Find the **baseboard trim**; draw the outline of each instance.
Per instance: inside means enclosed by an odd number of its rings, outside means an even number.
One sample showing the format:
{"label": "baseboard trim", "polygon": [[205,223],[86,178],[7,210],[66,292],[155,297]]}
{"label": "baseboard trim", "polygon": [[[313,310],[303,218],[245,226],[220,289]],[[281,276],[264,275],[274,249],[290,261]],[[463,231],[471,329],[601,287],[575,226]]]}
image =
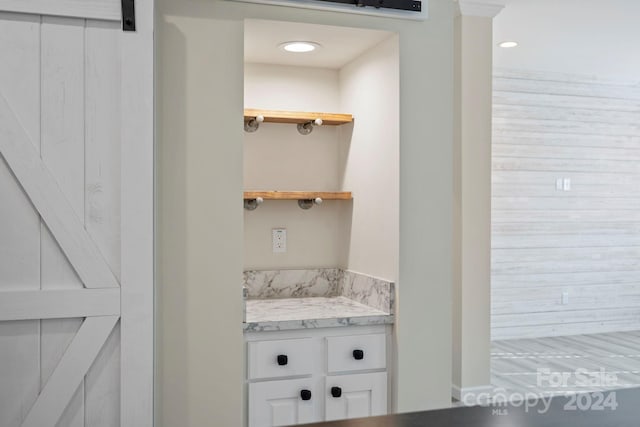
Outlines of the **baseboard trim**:
{"label": "baseboard trim", "polygon": [[453,398],[460,402],[460,405],[465,406],[472,406],[488,402],[490,399],[494,388],[490,385],[467,387],[462,388],[454,384],[453,383],[451,393]]}

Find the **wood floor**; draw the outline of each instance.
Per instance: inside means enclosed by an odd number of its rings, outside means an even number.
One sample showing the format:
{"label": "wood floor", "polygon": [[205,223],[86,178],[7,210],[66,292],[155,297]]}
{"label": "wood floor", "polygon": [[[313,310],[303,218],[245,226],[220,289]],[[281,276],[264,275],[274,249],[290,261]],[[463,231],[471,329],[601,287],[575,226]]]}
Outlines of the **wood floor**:
{"label": "wood floor", "polygon": [[529,339],[496,341],[492,342],[492,356],[491,361],[492,387],[499,389],[503,389],[508,393],[530,393],[550,395],[589,391],[597,391],[633,387],[640,387],[640,331]]}

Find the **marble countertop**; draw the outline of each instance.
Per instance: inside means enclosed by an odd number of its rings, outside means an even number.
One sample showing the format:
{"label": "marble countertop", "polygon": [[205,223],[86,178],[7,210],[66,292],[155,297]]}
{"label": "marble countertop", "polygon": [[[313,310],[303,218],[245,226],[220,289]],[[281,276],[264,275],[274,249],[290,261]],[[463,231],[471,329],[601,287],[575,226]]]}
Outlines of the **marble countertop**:
{"label": "marble countertop", "polygon": [[243,325],[243,329],[248,332],[330,327],[360,325],[389,324],[393,323],[393,315],[355,301],[343,296],[335,297],[314,297],[267,299],[246,299],[246,321]]}

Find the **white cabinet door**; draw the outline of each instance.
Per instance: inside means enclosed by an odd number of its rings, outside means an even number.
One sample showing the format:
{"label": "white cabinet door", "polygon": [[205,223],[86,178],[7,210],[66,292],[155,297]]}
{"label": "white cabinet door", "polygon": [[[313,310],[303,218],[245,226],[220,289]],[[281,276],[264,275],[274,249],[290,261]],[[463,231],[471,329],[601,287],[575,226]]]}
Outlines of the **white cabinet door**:
{"label": "white cabinet door", "polygon": [[386,372],[375,373],[337,376],[327,376],[325,389],[326,409],[325,417],[326,421],[382,415],[387,414],[387,376]]}
{"label": "white cabinet door", "polygon": [[249,427],[262,427],[283,426],[321,421],[322,417],[321,409],[322,391],[320,380],[313,378],[272,381],[249,384]]}

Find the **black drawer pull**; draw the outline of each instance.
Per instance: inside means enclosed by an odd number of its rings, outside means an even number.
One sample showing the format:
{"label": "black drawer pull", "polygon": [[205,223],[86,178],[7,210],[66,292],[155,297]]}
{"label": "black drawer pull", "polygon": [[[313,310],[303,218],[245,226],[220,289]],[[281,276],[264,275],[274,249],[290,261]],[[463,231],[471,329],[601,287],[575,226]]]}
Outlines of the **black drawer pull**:
{"label": "black drawer pull", "polygon": [[283,366],[287,365],[288,363],[288,356],[286,355],[278,355],[277,357],[277,361],[278,365]]}
{"label": "black drawer pull", "polygon": [[341,397],[342,393],[342,389],[339,387],[332,387],[331,389],[331,393],[332,397],[337,398]]}
{"label": "black drawer pull", "polygon": [[311,399],[312,394],[310,390],[308,390],[304,389],[300,391],[300,396],[303,401],[307,401]]}
{"label": "black drawer pull", "polygon": [[353,355],[354,359],[358,360],[362,360],[364,358],[364,354],[363,350],[357,349],[355,350],[353,350]]}

